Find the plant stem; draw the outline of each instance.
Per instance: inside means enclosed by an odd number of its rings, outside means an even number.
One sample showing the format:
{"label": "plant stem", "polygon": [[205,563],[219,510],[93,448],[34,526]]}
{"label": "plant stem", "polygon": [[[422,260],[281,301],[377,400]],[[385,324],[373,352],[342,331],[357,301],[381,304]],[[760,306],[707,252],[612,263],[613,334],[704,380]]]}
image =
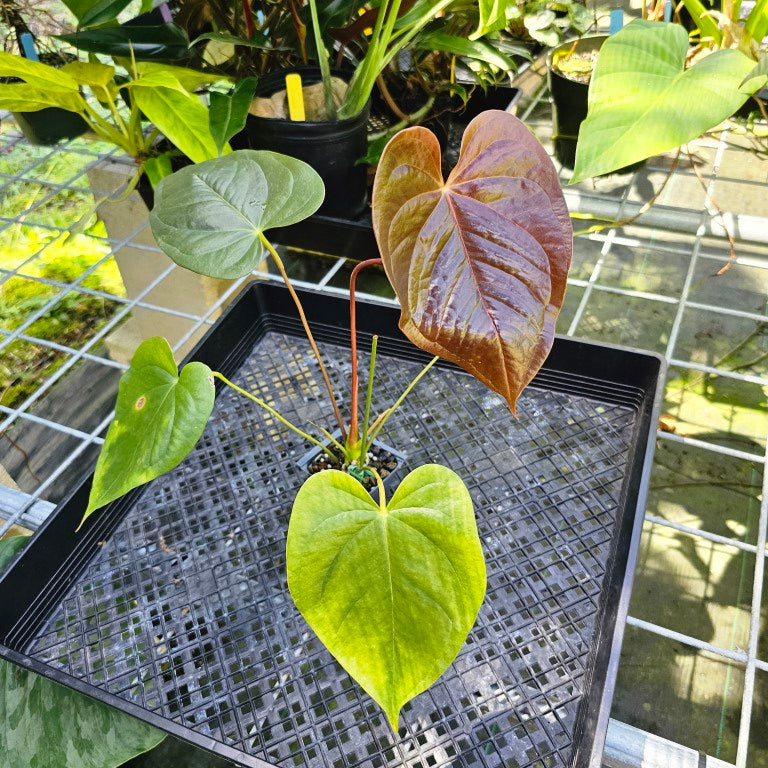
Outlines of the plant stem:
{"label": "plant stem", "polygon": [[328,61],[328,55],[322,40],[316,4],[316,0],[309,0],[313,32],[315,39],[317,56],[322,79],[327,119],[330,121],[336,120],[336,111],[333,100],[330,69]]}
{"label": "plant stem", "polygon": [[103,118],[86,102],[85,105],[85,110],[89,118],[89,122],[95,133],[113,143],[125,151],[131,154],[131,148],[130,144],[123,135]]}
{"label": "plant stem", "polygon": [[252,11],[251,7],[250,0],[242,0],[242,8],[243,12],[247,38],[252,39],[255,34]]}
{"label": "plant stem", "polygon": [[386,503],[386,498],[385,491],[382,478],[376,470],[370,467],[369,466],[369,471],[372,472],[375,477],[379,493],[379,507],[382,514],[386,514],[387,510]]}
{"label": "plant stem", "polygon": [[348,443],[352,445],[356,444],[358,439],[358,372],[357,349],[356,322],[355,288],[357,276],[362,269],[369,266],[382,264],[382,259],[378,258],[363,261],[357,264],[351,274],[349,288],[350,322],[351,364],[351,407],[350,426],[348,438]]}
{"label": "plant stem", "polygon": [[293,300],[298,312],[304,330],[318,364],[333,407],[335,417],[342,436],[342,441],[346,441],[347,432],[339,409],[330,379],[316,343],[312,334],[299,298],[294,289],[287,274],[281,258],[261,231],[258,235],[260,241],[271,255]]}
{"label": "plant stem", "polygon": [[345,449],[343,445],[337,441],[334,437],[329,431],[322,427],[317,427],[320,431],[330,442],[333,445],[345,456]]}
{"label": "plant stem", "polygon": [[364,464],[367,453],[368,439],[369,422],[373,383],[378,340],[378,336],[374,335],[372,339],[371,355],[370,360],[365,407],[362,437],[362,458]]}
{"label": "plant stem", "polygon": [[378,435],[388,419],[402,403],[418,382],[440,358],[436,355],[417,375],[409,384],[405,390],[394,404],[377,417],[372,428],[369,440],[372,443]]}
{"label": "plant stem", "polygon": [[323,451],[336,460],[335,456],[323,443],[294,425],[263,400],[243,389],[229,380],[217,371],[213,371],[212,375],[237,392],[253,401],[272,415],[280,422],[292,430],[306,440],[320,447]]}

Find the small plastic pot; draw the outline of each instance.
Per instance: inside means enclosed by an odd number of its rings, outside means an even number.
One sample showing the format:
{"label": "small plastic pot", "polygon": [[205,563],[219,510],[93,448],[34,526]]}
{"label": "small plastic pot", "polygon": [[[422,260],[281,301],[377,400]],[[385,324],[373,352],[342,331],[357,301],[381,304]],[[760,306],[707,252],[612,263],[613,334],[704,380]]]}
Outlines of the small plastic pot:
{"label": "small plastic pot", "polygon": [[[359,162],[367,153],[367,129],[369,109],[368,104],[360,113],[350,118],[335,121],[315,122],[248,116],[245,131],[232,141],[233,148],[249,147],[253,149],[268,150],[298,158],[313,167],[322,178],[326,189],[325,199],[318,213],[341,218],[355,218],[365,209],[367,201],[367,166]],[[308,85],[322,81],[319,69],[303,67],[271,73],[261,79],[255,95],[261,97],[268,97],[285,87],[285,75],[292,71],[301,74],[303,84]]]}
{"label": "small plastic pot", "polygon": [[[388,495],[392,494],[404,475],[406,454],[379,440],[374,440],[371,447],[380,449],[392,455],[397,460],[397,466],[383,480],[384,488]],[[320,454],[323,450],[318,447],[313,447],[298,459],[296,463],[298,467],[309,474],[309,466]],[[374,486],[369,492],[374,501],[379,502],[379,494],[378,487]],[[333,434],[334,439],[340,439],[342,433],[337,429]],[[330,446],[330,441],[326,440],[323,444]]]}
{"label": "small plastic pot", "polygon": [[577,141],[581,122],[587,117],[589,85],[568,78],[557,69],[556,62],[571,52],[598,51],[607,38],[607,34],[584,37],[574,41],[568,41],[554,48],[550,53],[547,60],[549,85],[552,99],[553,111],[553,145],[556,158],[564,166],[570,169],[574,168]]}
{"label": "small plastic pot", "polygon": [[82,134],[88,129],[88,125],[78,114],[56,107],[51,107],[33,112],[12,112],[19,128],[29,143],[35,145],[52,145],[63,139],[73,138]]}

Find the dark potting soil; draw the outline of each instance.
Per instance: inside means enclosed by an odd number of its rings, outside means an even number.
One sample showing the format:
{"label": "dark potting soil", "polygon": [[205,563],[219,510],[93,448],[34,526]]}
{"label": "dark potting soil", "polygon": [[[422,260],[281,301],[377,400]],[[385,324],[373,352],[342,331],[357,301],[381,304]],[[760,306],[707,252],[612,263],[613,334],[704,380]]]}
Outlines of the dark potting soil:
{"label": "dark potting soil", "polygon": [[[379,445],[374,444],[367,455],[367,466],[374,468],[383,480],[393,472],[398,467],[398,459],[391,452]],[[310,462],[307,468],[310,475],[326,470],[333,469],[347,471],[344,465],[342,452],[335,446],[331,445],[330,450],[337,457],[335,462],[324,452],[320,452],[318,456]],[[375,476],[367,472],[363,478],[357,477],[368,492],[377,486]]]}

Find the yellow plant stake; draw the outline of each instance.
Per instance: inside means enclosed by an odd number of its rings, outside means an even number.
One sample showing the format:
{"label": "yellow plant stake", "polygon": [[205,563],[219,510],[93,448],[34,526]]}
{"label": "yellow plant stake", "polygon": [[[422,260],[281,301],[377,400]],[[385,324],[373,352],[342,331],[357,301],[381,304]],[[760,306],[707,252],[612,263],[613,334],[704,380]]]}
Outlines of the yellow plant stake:
{"label": "yellow plant stake", "polygon": [[288,104],[289,117],[293,121],[305,121],[305,112],[301,76],[297,73],[287,74],[285,79]]}

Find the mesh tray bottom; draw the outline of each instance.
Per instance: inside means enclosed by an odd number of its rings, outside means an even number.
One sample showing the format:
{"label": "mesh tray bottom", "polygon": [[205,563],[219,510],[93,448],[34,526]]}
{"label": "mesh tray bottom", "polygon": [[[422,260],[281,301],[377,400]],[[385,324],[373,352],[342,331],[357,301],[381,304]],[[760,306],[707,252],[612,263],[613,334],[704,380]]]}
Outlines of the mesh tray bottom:
{"label": "mesh tray bottom", "polygon": [[[425,377],[390,423],[382,439],[407,453],[406,470],[437,460],[461,474],[474,500],[488,568],[488,592],[477,623],[457,660],[438,682],[404,709],[396,738],[378,709],[327,653],[293,606],[285,582],[285,537],[292,499],[303,479],[294,463],[308,447],[244,399],[226,390],[218,399],[215,414],[195,452],[176,470],[152,484],[80,576],[46,626],[25,650],[35,658],[245,753],[282,766],[405,766],[419,768],[438,766],[565,766],[570,763],[577,709],[584,687],[603,577],[609,561],[621,486],[636,414],[633,409],[530,386],[521,399],[516,421],[500,399],[466,375],[442,370]],[[261,338],[235,378],[299,424],[330,424],[329,409],[305,341],[271,331]],[[378,410],[391,404],[420,367],[380,354],[375,387]],[[322,344],[337,390],[347,392],[348,351]]]}

